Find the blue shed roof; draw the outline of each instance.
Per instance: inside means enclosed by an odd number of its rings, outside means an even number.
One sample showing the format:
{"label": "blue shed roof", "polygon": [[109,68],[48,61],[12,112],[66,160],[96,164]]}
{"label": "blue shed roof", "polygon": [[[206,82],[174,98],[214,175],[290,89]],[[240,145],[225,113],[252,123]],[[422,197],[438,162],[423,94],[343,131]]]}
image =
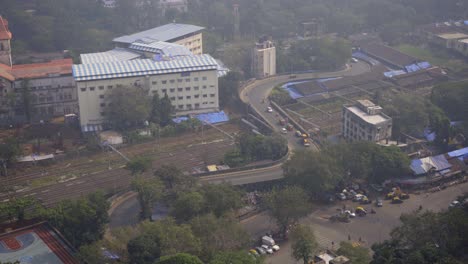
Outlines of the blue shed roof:
{"label": "blue shed roof", "polygon": [[449,152],[446,154],[450,157],[459,157],[463,156],[468,155],[468,147],[460,149],[450,152]]}

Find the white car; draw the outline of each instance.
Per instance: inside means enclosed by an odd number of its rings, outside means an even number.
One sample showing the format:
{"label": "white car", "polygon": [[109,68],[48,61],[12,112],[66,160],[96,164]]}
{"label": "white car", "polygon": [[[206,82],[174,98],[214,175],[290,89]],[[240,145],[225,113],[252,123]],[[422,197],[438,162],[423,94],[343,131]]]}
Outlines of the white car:
{"label": "white car", "polygon": [[352,59],[351,57],[351,62],[355,63],[359,62],[357,61],[359,60],[353,57]]}
{"label": "white car", "polygon": [[357,215],[349,210],[345,210],[344,213],[348,215],[350,218],[353,218]]}
{"label": "white car", "polygon": [[460,202],[457,200],[452,201],[449,205],[449,209],[450,208],[456,207],[460,205]]}
{"label": "white car", "polygon": [[273,254],[273,249],[271,248],[266,245],[262,245],[261,247],[269,254]]}
{"label": "white car", "polygon": [[272,250],[276,252],[280,250],[280,247],[277,245],[275,245],[270,248],[274,249]]}
{"label": "white car", "polygon": [[281,133],[285,134],[289,133],[288,132],[286,128],[282,128],[281,131]]}
{"label": "white car", "polygon": [[267,112],[272,113],[273,111],[272,107],[267,107]]}

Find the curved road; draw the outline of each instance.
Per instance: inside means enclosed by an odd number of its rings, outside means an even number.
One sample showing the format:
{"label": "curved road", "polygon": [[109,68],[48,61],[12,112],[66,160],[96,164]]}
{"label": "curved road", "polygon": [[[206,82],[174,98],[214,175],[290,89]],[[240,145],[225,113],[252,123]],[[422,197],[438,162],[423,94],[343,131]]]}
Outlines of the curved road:
{"label": "curved road", "polygon": [[[240,93],[240,97],[243,102],[251,105],[276,132],[280,132],[280,127],[276,125],[278,118],[273,114],[265,111],[268,105],[263,100],[268,97],[273,88],[281,84],[291,81],[296,81],[312,79],[337,77],[348,76],[355,76],[370,71],[370,65],[364,62],[359,61],[358,63],[353,63],[351,67],[348,67],[344,70],[333,72],[320,72],[296,74],[296,78],[292,79],[289,78],[290,75],[282,75],[255,81],[245,87]],[[201,177],[201,181],[212,183],[229,182],[235,185],[239,185],[278,179],[282,178],[282,172],[281,165],[276,165],[271,167],[246,171],[222,174],[211,176]],[[294,133],[289,132],[288,134],[284,134],[288,141],[289,146],[292,151],[300,146],[297,137],[294,136]]]}
{"label": "curved road", "polygon": [[[263,101],[270,93],[272,89],[278,85],[292,81],[288,75],[281,75],[262,80],[258,80],[245,87],[240,93],[240,99],[249,104],[268,122],[271,127],[278,131],[280,129],[276,124],[277,117],[273,114],[265,112],[267,106]],[[215,183],[229,182],[234,185],[240,185],[258,182],[268,181],[283,178],[283,172],[281,168],[281,163],[270,167],[251,170],[227,173],[209,176],[201,177],[200,182]],[[135,224],[137,220],[133,218],[129,220],[128,216],[136,216],[139,210],[139,205],[134,196],[113,207],[111,215],[111,228],[128,225]],[[370,67],[367,63],[359,62],[341,71],[324,73],[312,73],[296,74],[294,81],[311,79],[324,78],[347,76],[355,76],[370,71]],[[284,135],[288,140],[288,144],[291,150],[300,146],[297,142],[297,138],[291,133]]]}

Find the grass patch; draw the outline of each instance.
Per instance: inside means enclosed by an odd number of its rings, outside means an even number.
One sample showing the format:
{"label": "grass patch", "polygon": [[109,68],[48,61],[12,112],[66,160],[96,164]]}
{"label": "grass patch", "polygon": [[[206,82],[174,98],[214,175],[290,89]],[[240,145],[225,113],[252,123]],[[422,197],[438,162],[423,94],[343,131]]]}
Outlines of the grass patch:
{"label": "grass patch", "polygon": [[57,176],[45,176],[47,177],[38,178],[40,179],[35,179],[31,181],[30,187],[35,188],[41,187],[43,186],[50,185],[57,182],[58,179]]}

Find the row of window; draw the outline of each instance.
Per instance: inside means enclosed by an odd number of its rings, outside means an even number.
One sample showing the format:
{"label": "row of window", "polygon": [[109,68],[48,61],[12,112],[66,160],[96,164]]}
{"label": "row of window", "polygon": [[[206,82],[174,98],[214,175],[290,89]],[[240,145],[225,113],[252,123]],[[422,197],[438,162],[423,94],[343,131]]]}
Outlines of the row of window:
{"label": "row of window", "polygon": [[[96,87],[92,86],[90,87],[88,87],[89,91],[95,91],[96,89]],[[106,89],[105,88],[104,86],[98,86],[97,89],[102,91]],[[85,87],[80,88],[80,89],[82,93],[83,92],[87,91],[87,88]],[[113,87],[112,85],[108,85],[107,88],[109,90],[113,89]],[[175,89],[177,88],[169,88],[170,92],[175,92]],[[191,87],[185,87],[186,92],[191,90]],[[199,86],[194,86],[193,89],[195,90],[199,90]],[[177,87],[178,91],[183,91],[184,88],[178,88]],[[158,84],[157,83],[155,80],[151,83],[154,85]],[[205,84],[201,87],[204,89],[208,88],[207,87]],[[167,92],[167,89],[162,89],[162,92],[165,93]],[[165,80],[161,83],[165,84],[168,82]],[[210,85],[211,88],[215,87],[215,85]],[[207,77],[202,77],[205,78]],[[170,80],[173,81],[175,80]],[[118,84],[117,87],[119,86]]]}
{"label": "row of window", "polygon": [[[187,109],[185,110],[198,109],[200,108],[200,103],[196,103],[194,104],[181,104],[177,105],[177,109],[180,110]],[[206,105],[211,104],[215,104],[215,102],[213,101],[209,102],[204,102],[201,104]],[[103,116],[107,115],[107,113],[103,111],[104,112],[100,112],[101,116]],[[101,107],[105,107],[105,104],[103,103],[101,103]],[[110,106],[111,104],[107,105]]]}
{"label": "row of window", "polygon": [[[168,82],[172,84],[176,82],[177,80],[177,83],[181,83],[185,81],[186,82],[191,82],[191,80],[190,78],[186,78],[184,79],[180,79],[162,80],[161,83],[163,84],[167,84]],[[195,77],[194,76],[193,81],[199,81],[199,77]],[[152,81],[152,85],[156,85],[159,83],[156,81]],[[207,77],[205,76],[201,78],[203,79],[201,80],[206,81],[207,79]]]}
{"label": "row of window", "polygon": [[[170,101],[175,101],[177,97],[173,96],[169,98],[172,100]],[[177,98],[178,100],[182,100],[184,99],[184,96],[178,96]],[[185,95],[185,99],[189,99],[188,100],[192,99],[192,96],[188,95],[186,97]],[[201,96],[197,94],[198,95],[194,95],[193,98],[197,99]],[[208,94],[203,94],[202,96],[203,98],[207,98],[208,96]],[[210,94],[209,96],[212,98],[213,98],[217,95],[215,94]]]}

